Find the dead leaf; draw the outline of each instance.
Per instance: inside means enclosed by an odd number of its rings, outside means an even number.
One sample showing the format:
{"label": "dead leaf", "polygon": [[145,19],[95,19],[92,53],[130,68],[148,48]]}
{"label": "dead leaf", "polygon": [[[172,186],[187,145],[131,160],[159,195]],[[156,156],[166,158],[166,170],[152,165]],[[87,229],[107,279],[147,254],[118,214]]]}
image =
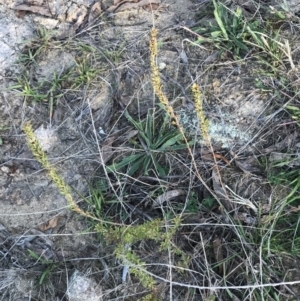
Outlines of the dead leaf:
{"label": "dead leaf", "polygon": [[213,244],[213,250],[215,258],[218,264],[219,262],[219,274],[222,275],[223,273],[223,264],[221,264],[224,258],[223,255],[223,251],[221,239],[218,237],[214,239]]}
{"label": "dead leaf", "polygon": [[199,224],[199,228],[200,226],[200,224],[208,224],[208,219],[203,217],[203,213],[194,213],[192,214],[188,214],[188,215],[184,217],[184,221],[186,224],[190,224],[194,223],[195,224]]}
{"label": "dead leaf", "polygon": [[265,203],[267,204],[263,204],[261,207],[261,212],[264,214],[268,214],[270,212],[272,204],[271,206],[271,203]]}
{"label": "dead leaf", "polygon": [[92,7],[89,14],[88,20],[88,24],[91,25],[100,14],[101,14],[102,10],[99,2],[96,2]]}
{"label": "dead leaf", "polygon": [[109,12],[113,12],[119,7],[124,4],[128,2],[137,2],[140,0],[114,0],[113,5],[106,10]]}
{"label": "dead leaf", "polygon": [[52,15],[48,7],[41,6],[37,5],[33,5],[22,4],[20,5],[15,6],[17,7],[12,8],[17,11],[22,11],[39,14],[45,16],[52,17]]}
{"label": "dead leaf", "polygon": [[121,5],[128,2],[134,2],[135,3],[139,1],[140,0],[114,0],[114,5]]}
{"label": "dead leaf", "polygon": [[182,62],[187,68],[189,64],[188,59],[186,52],[182,49],[182,50],[179,55]]}
{"label": "dead leaf", "polygon": [[144,6],[156,4],[160,4],[161,3],[160,0],[141,0],[140,2],[134,3],[127,3],[119,7],[116,11],[117,12],[123,11],[127,9],[130,9]]}
{"label": "dead leaf", "polygon": [[26,11],[15,10],[15,16],[18,18],[25,18],[23,17],[29,13]]}
{"label": "dead leaf", "polygon": [[75,32],[80,26],[83,22],[86,15],[86,13],[81,12],[78,16],[76,23],[71,27],[71,32],[74,32],[75,34]]}
{"label": "dead leaf", "polygon": [[224,188],[222,187],[220,182],[219,175],[216,169],[218,168],[214,167],[212,171],[212,178],[214,191],[219,198],[224,198],[226,196],[226,192]]}
{"label": "dead leaf", "polygon": [[275,165],[275,167],[277,163],[284,164],[284,166],[287,166],[291,168],[293,167],[300,166],[300,154],[294,153],[295,154],[291,153],[282,152],[284,153],[276,152],[272,152],[269,157],[269,161],[270,163]]}
{"label": "dead leaf", "polygon": [[152,206],[155,207],[157,207],[161,205],[165,202],[175,198],[179,196],[187,194],[186,193],[186,192],[182,190],[176,189],[177,190],[172,190],[164,193],[157,197],[154,201]]}
{"label": "dead leaf", "polygon": [[82,12],[76,17],[78,17],[75,24],[71,26],[72,27],[68,30],[67,30],[58,36],[56,37],[59,39],[63,39],[65,38],[74,36],[76,33],[76,31],[80,26],[83,22],[86,16],[86,12]]}
{"label": "dead leaf", "polygon": [[60,218],[60,216],[54,216],[53,218],[46,222],[38,226],[39,230],[43,232],[47,231],[48,229],[52,229],[56,227],[58,222]]}
{"label": "dead leaf", "polygon": [[250,216],[248,213],[242,212],[237,212],[234,214],[234,218],[235,220],[245,224],[254,225],[257,223],[257,218],[255,217]]}
{"label": "dead leaf", "polygon": [[228,159],[226,158],[221,154],[216,153],[212,153],[211,150],[204,148],[202,148],[200,152],[201,154],[202,159],[205,160],[211,161],[215,161],[215,159],[219,159],[223,161],[229,166],[231,166],[231,165]]}
{"label": "dead leaf", "polygon": [[251,157],[250,157],[243,161],[236,159],[235,160],[236,165],[244,172],[247,173],[260,173],[261,171],[257,164],[256,160]]}
{"label": "dead leaf", "polygon": [[132,96],[128,96],[124,97],[123,95],[120,95],[120,104],[123,106],[121,107],[129,105],[131,100],[132,100]]}
{"label": "dead leaf", "polygon": [[226,159],[223,155],[214,153],[214,157],[217,159],[221,159],[222,160],[229,166],[231,166],[230,162]]}
{"label": "dead leaf", "polygon": [[106,163],[113,155],[113,149],[112,145],[116,138],[116,137],[113,136],[105,140],[101,149],[102,156],[103,162],[104,163]]}
{"label": "dead leaf", "polygon": [[280,151],[284,149],[289,149],[293,143],[297,140],[298,134],[299,133],[295,132],[294,133],[287,136],[280,142],[273,145],[269,147],[264,149],[263,152],[263,153],[267,154],[276,151]]}
{"label": "dead leaf", "polygon": [[212,176],[213,188],[215,193],[220,200],[220,201],[227,210],[230,211],[234,208],[231,207],[233,207],[231,203],[228,198],[227,193],[221,182],[217,168],[219,167],[214,167],[212,170]]}
{"label": "dead leaf", "polygon": [[109,8],[108,9],[109,12],[118,12],[123,11],[129,9],[146,6],[150,5],[150,7],[152,6],[153,11],[155,8],[153,7],[158,7],[161,2],[160,0],[139,0],[141,1],[135,0],[128,0],[120,1],[118,0],[114,2],[114,5]]}
{"label": "dead leaf", "polygon": [[160,6],[160,5],[158,2],[157,4],[153,3],[150,5],[151,4],[144,6],[146,7],[144,7],[147,12],[150,12],[154,10],[158,10]]}
{"label": "dead leaf", "polygon": [[126,135],[125,141],[126,140],[127,141],[131,139],[136,136],[139,132],[138,130],[130,130]]}
{"label": "dead leaf", "polygon": [[43,5],[44,0],[24,0],[24,2],[22,4],[30,5],[41,6]]}
{"label": "dead leaf", "polygon": [[219,94],[221,93],[221,83],[219,79],[215,78],[212,83],[212,85],[214,93]]}

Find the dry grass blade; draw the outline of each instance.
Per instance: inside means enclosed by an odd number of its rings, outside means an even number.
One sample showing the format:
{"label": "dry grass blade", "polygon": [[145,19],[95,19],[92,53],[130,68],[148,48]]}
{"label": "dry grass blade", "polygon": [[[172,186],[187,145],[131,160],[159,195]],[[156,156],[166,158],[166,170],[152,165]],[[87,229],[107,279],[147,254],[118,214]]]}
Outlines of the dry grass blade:
{"label": "dry grass blade", "polygon": [[242,198],[239,196],[234,192],[226,185],[225,187],[230,191],[235,198],[232,201],[232,202],[248,206],[249,207],[250,207],[256,214],[258,210],[254,204],[250,201],[246,199]]}

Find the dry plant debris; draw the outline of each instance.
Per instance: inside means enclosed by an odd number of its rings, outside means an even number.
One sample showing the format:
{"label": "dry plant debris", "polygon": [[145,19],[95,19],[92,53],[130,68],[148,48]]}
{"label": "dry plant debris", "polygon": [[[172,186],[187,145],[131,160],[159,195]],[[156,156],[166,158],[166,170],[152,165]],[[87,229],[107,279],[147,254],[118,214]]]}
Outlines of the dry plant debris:
{"label": "dry plant debris", "polygon": [[[24,4],[20,4],[15,6],[14,9],[15,9],[17,13],[22,12],[26,12],[43,15],[44,16],[51,17],[53,16],[51,12],[47,6],[46,5],[42,6],[41,3],[36,4],[36,2],[27,2],[27,0]],[[20,15],[20,17],[24,16],[25,15]]]}
{"label": "dry plant debris", "polygon": [[144,7],[148,7],[148,9],[153,10],[158,9],[159,5],[161,4],[161,0],[114,0],[114,5],[108,8],[108,11],[111,12],[118,12],[133,8]]}
{"label": "dry plant debris", "polygon": [[92,24],[97,18],[101,13],[102,11],[101,6],[99,2],[97,2],[91,7],[88,19],[88,24],[91,25],[92,25]]}
{"label": "dry plant debris", "polygon": [[54,217],[48,221],[38,226],[39,230],[43,232],[47,231],[47,230],[55,228],[58,224],[58,222],[60,218],[60,216],[56,216]]}

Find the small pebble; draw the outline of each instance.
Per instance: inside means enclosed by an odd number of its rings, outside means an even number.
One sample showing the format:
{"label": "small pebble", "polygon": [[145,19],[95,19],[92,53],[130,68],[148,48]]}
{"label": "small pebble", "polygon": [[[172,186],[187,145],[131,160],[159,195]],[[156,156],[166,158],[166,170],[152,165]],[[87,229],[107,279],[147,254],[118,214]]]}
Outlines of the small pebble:
{"label": "small pebble", "polygon": [[160,63],[159,63],[158,67],[159,71],[161,71],[165,69],[166,68],[166,64],[162,62]]}
{"label": "small pebble", "polygon": [[5,166],[3,166],[2,168],[1,166],[1,171],[4,173],[9,173],[10,171],[9,167]]}

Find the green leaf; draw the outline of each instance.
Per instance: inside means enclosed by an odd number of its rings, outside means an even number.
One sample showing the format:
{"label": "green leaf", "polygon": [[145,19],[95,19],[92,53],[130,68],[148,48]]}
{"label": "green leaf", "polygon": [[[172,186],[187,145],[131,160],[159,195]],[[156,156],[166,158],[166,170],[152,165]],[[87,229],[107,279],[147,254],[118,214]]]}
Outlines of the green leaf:
{"label": "green leaf", "polygon": [[201,43],[199,44],[204,43],[211,43],[214,41],[211,39],[202,37],[198,37],[196,41],[196,43]]}
{"label": "green leaf", "polygon": [[300,108],[295,106],[288,105],[287,107],[286,105],[286,109],[293,111],[300,112]]}
{"label": "green leaf", "polygon": [[[145,132],[149,142],[150,145],[152,141],[153,141],[154,131],[154,127],[155,125],[153,124],[154,120],[154,115],[153,117],[154,112],[153,111],[150,115],[149,111],[146,119],[146,125]],[[148,145],[149,148],[151,146],[149,145]]]}
{"label": "green leaf", "polygon": [[215,200],[211,198],[207,198],[202,201],[202,205],[209,210],[211,210],[215,203]]}
{"label": "green leaf", "polygon": [[238,20],[238,19],[239,18],[235,17],[233,19],[233,25],[232,25],[234,33],[236,32],[238,28],[238,23],[239,25]]}
{"label": "green leaf", "polygon": [[51,270],[52,269],[48,268],[42,273],[42,275],[39,281],[39,285],[41,285],[44,281],[48,274],[49,274]]}
{"label": "green leaf", "polygon": [[164,151],[170,146],[174,145],[175,144],[182,139],[182,134],[180,134],[182,133],[178,134],[167,141],[159,148],[159,150]]}
{"label": "green leaf", "polygon": [[107,172],[114,172],[120,169],[137,160],[142,156],[145,154],[141,153],[139,154],[137,154],[131,155],[125,158],[120,162],[119,163],[115,163],[109,166],[106,166]]}
{"label": "green leaf", "polygon": [[213,0],[214,7],[215,7],[214,11],[214,15],[217,22],[222,32],[225,39],[225,40],[229,40],[228,35],[222,20],[220,16],[219,15],[218,9],[218,5],[217,5],[215,0]]}
{"label": "green leaf", "polygon": [[150,155],[152,156],[147,156],[145,159],[145,161],[143,165],[143,172],[146,174],[144,175],[148,175],[149,168],[151,163],[151,159],[153,161],[154,156]]}
{"label": "green leaf", "polygon": [[15,85],[9,86],[8,88],[9,90],[14,89],[18,89],[23,88],[23,85],[21,84],[17,84]]}
{"label": "green leaf", "polygon": [[211,36],[214,38],[216,38],[222,35],[222,31],[213,31],[215,32],[211,32]]}
{"label": "green leaf", "polygon": [[273,167],[281,167],[285,166],[291,162],[281,162],[279,163],[273,164]]}
{"label": "green leaf", "polygon": [[242,11],[240,7],[237,7],[236,12],[237,13],[235,13],[238,18],[240,18],[242,15]]}
{"label": "green leaf", "polygon": [[32,251],[33,250],[28,249],[28,251],[31,257],[39,261],[41,259],[39,255]]}
{"label": "green leaf", "polygon": [[248,47],[243,43],[238,40],[234,37],[232,37],[233,40],[236,46],[241,49],[247,51],[248,49]]}
{"label": "green leaf", "polygon": [[276,11],[276,16],[282,20],[285,20],[286,18],[286,17],[282,12],[278,11]]}
{"label": "green leaf", "polygon": [[140,131],[143,131],[142,125],[138,122],[137,122],[132,118],[128,112],[129,111],[125,111],[124,114],[124,115],[128,120],[131,124],[132,123],[135,128]]}
{"label": "green leaf", "polygon": [[125,111],[124,115],[133,125],[139,132],[139,134],[142,138],[148,147],[151,145],[151,141],[148,139],[147,135],[146,135],[141,122],[137,122],[131,117],[127,111]]}
{"label": "green leaf", "polygon": [[239,27],[243,27],[243,24],[241,22],[242,11],[240,7],[237,7],[236,11],[233,18],[233,26],[232,26],[235,33],[241,28]]}
{"label": "green leaf", "polygon": [[[166,151],[175,151],[185,149],[187,148],[187,145],[185,144],[181,144],[179,145],[174,145],[166,149]],[[194,145],[194,142],[190,142],[189,145],[190,146]]]}
{"label": "green leaf", "polygon": [[138,159],[134,162],[132,164],[130,168],[127,173],[127,174],[131,176],[132,175],[139,169],[141,168],[141,165],[143,165],[143,162],[149,160],[147,159],[151,157],[149,157],[144,155]]}
{"label": "green leaf", "polygon": [[158,175],[162,177],[167,175],[164,168],[160,165],[156,159],[156,158],[153,157],[153,159],[152,157],[153,163],[158,174]]}
{"label": "green leaf", "polygon": [[260,47],[264,47],[264,44],[260,37],[261,36],[256,35],[260,33],[258,32],[254,32],[248,25],[246,28],[247,30],[251,35],[254,40],[258,45]]}
{"label": "green leaf", "polygon": [[[175,134],[179,132],[172,130],[167,133],[162,134],[164,135],[159,135],[159,136],[155,142],[153,146],[152,150],[157,150],[163,146],[166,143],[170,140],[177,136],[179,134]],[[182,138],[178,139],[179,140]]]}

